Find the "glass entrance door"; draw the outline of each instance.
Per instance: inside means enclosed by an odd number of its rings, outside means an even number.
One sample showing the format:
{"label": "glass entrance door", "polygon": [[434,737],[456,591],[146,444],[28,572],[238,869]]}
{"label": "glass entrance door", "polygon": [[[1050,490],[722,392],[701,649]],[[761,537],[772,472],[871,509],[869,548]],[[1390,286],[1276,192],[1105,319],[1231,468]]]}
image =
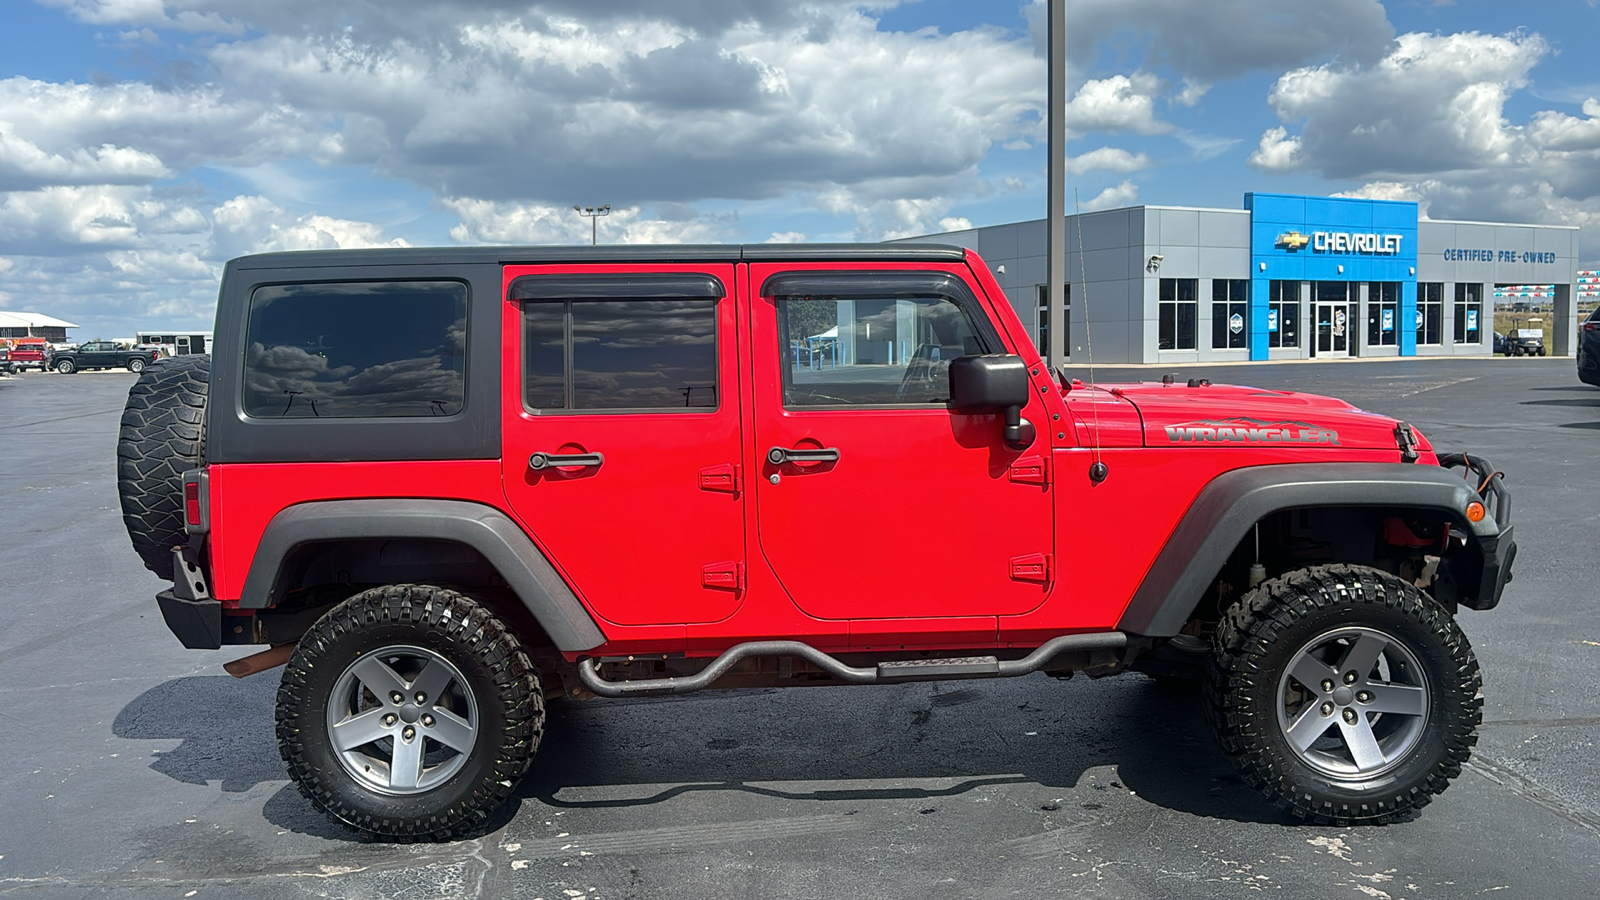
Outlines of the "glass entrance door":
{"label": "glass entrance door", "polygon": [[1345,282],[1316,282],[1313,305],[1313,317],[1314,337],[1312,343],[1312,356],[1320,358],[1341,358],[1350,356],[1350,338],[1352,321],[1350,297],[1352,284]]}

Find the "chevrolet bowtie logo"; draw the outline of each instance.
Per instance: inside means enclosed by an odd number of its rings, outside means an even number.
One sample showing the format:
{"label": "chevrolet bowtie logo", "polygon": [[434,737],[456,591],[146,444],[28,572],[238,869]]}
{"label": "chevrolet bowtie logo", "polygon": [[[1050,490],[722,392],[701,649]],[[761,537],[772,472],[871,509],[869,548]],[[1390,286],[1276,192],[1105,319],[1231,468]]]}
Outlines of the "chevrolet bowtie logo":
{"label": "chevrolet bowtie logo", "polygon": [[1291,231],[1277,236],[1277,245],[1291,251],[1302,249],[1310,243],[1310,237],[1297,231]]}

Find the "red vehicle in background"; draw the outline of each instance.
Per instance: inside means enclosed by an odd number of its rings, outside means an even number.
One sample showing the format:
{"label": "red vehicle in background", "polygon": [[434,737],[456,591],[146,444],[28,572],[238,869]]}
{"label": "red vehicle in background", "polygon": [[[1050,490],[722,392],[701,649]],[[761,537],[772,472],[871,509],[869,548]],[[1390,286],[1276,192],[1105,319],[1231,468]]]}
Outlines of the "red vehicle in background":
{"label": "red vehicle in background", "polygon": [[11,348],[11,361],[16,371],[22,371],[30,368],[44,371],[48,369],[53,350],[48,342],[42,338],[17,338]]}

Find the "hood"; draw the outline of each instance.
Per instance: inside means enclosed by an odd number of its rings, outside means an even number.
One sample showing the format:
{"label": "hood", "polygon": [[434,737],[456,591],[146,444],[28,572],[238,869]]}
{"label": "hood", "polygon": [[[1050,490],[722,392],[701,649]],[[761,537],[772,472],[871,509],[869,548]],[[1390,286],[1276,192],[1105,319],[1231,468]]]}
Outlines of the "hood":
{"label": "hood", "polygon": [[[1203,383],[1149,384],[1145,383],[1105,386],[1136,406],[1142,420],[1146,446],[1157,447],[1176,445],[1242,447],[1254,446],[1399,450],[1398,420],[1359,409],[1344,401],[1319,395],[1230,385]],[[1416,450],[1432,451],[1426,439],[1416,434]]]}

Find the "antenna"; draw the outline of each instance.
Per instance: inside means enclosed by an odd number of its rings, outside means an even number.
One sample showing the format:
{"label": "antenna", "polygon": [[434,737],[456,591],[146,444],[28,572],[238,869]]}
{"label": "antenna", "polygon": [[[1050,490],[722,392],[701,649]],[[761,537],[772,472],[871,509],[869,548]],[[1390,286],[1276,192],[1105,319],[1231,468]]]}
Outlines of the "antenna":
{"label": "antenna", "polygon": [[[1074,187],[1074,219],[1078,236],[1080,281],[1083,307],[1090,389],[1095,390],[1096,382],[1092,351],[1092,318],[1089,305],[1086,272],[1086,256],[1084,252],[1083,229],[1078,191]],[[1091,452],[1093,460],[1089,473],[1090,481],[1096,485],[1103,483],[1109,475],[1109,470],[1101,457],[1101,440],[1097,399],[1093,405],[1093,423],[1091,431]],[[1071,335],[1065,335],[1068,341]]]}

